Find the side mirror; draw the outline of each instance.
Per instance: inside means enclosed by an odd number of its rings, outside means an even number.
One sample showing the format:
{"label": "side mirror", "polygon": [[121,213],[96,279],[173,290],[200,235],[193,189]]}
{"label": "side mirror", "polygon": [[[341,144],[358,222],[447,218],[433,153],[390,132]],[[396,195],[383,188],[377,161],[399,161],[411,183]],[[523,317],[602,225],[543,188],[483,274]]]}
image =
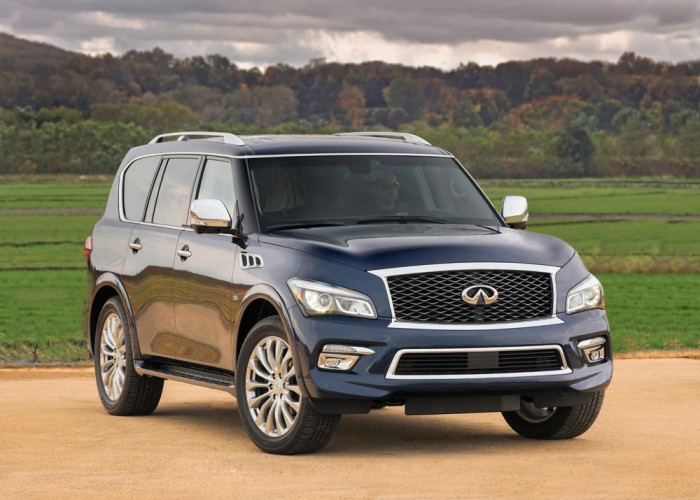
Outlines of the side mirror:
{"label": "side mirror", "polygon": [[508,227],[516,229],[524,229],[529,218],[528,207],[528,203],[526,198],[522,196],[507,196],[503,199],[502,210],[502,215]]}
{"label": "side mirror", "polygon": [[196,233],[212,232],[211,230],[217,231],[231,228],[232,221],[229,213],[222,201],[215,199],[201,199],[192,201],[190,208],[191,226]]}

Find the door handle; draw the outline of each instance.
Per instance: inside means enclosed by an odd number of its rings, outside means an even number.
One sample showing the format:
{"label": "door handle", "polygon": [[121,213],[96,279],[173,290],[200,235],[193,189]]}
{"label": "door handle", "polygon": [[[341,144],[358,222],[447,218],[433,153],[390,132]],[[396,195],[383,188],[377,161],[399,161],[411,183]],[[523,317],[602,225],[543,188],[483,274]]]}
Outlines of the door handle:
{"label": "door handle", "polygon": [[192,254],[189,250],[188,244],[181,248],[183,249],[177,250],[176,254],[180,257],[184,259],[186,259],[192,256]]}
{"label": "door handle", "polygon": [[130,248],[135,252],[137,252],[142,249],[142,246],[139,238],[136,238],[133,242],[129,243],[129,248]]}

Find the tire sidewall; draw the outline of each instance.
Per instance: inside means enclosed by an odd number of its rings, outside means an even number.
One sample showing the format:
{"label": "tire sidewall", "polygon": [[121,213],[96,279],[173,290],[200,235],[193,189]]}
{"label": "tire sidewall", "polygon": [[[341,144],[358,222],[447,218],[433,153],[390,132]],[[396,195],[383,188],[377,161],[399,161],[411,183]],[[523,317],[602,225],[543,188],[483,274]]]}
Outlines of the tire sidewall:
{"label": "tire sidewall", "polygon": [[[269,437],[262,432],[255,423],[247,405],[246,383],[247,365],[254,348],[265,338],[274,336],[284,340],[293,350],[280,319],[276,317],[275,319],[255,326],[245,339],[238,358],[236,374],[236,389],[237,403],[240,415],[248,434],[255,444],[264,451],[275,453],[282,453],[287,449],[294,446],[303,427],[303,422],[311,407],[308,397],[301,396],[300,410],[290,431],[278,438]],[[301,376],[299,368],[294,364],[298,380]]]}

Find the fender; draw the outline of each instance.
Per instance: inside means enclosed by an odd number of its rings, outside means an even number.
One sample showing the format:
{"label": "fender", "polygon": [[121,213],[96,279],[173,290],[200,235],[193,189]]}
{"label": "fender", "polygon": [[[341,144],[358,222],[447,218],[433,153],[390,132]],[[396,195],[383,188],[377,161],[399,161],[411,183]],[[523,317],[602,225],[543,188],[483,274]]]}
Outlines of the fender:
{"label": "fender", "polygon": [[[106,272],[100,275],[96,280],[91,299],[90,306],[89,317],[92,317],[96,297],[101,289],[108,286],[116,290],[125,310],[129,324],[132,352],[134,361],[142,359],[138,337],[136,330],[136,325],[135,320],[130,302],[124,286],[119,278],[114,273]],[[90,326],[90,338],[93,338],[92,326]],[[95,312],[99,315],[99,310]],[[92,344],[90,347],[92,352]]]}
{"label": "fender", "polygon": [[[238,341],[238,334],[241,324],[241,320],[244,316],[247,309],[251,303],[258,299],[264,299],[272,304],[282,321],[287,339],[288,344],[290,345],[295,366],[301,371],[302,376],[298,378],[300,388],[304,396],[309,396],[305,381],[306,371],[305,366],[301,361],[296,347],[297,337],[291,325],[292,323],[283,299],[276,289],[266,284],[257,284],[249,289],[241,302],[240,311],[234,326],[234,332],[233,345],[237,347]],[[235,365],[237,365],[238,359],[238,351],[235,354]]]}

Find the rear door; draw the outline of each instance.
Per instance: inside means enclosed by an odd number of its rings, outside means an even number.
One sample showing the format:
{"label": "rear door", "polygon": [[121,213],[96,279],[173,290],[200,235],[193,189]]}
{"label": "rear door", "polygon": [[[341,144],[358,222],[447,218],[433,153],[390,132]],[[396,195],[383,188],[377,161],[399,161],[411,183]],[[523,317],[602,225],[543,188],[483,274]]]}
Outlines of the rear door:
{"label": "rear door", "polygon": [[[173,265],[173,292],[175,319],[178,337],[184,348],[178,352],[180,359],[200,364],[208,365],[233,371],[233,355],[232,336],[234,317],[232,294],[232,277],[239,248],[230,235],[214,234],[197,234],[193,231],[187,230],[180,233],[177,245],[178,254]],[[235,205],[234,181],[231,161],[225,158],[209,157],[205,161],[195,194],[194,199],[218,199],[223,202],[233,221]]]}
{"label": "rear door", "polygon": [[145,355],[155,355],[174,358],[181,347],[176,332],[173,307],[172,268],[175,259],[178,239],[186,223],[193,185],[202,158],[197,156],[164,158],[153,186],[143,220],[132,231],[122,274],[123,281],[132,305],[141,353]]}

